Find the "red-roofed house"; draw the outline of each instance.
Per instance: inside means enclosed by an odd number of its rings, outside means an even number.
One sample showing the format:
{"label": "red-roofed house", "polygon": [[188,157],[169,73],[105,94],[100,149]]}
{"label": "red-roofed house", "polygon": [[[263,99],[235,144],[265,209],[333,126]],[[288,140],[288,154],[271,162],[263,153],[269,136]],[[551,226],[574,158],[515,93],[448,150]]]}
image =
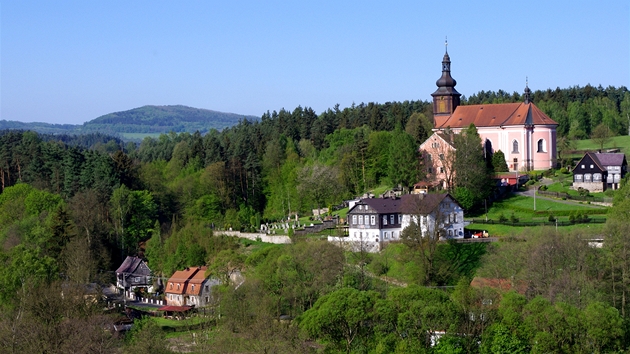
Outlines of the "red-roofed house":
{"label": "red-roofed house", "polygon": [[459,133],[471,125],[475,125],[480,136],[486,153],[493,153],[499,149],[505,154],[507,166],[513,171],[545,170],[556,166],[556,128],[558,124],[550,118],[530,100],[531,90],[526,86],[524,94],[524,102],[495,104],[469,105],[460,106],[460,94],[455,89],[456,82],[450,75],[450,58],[447,52],[442,61],[442,76],[436,83],[438,89],[433,93],[434,131],[441,131],[447,129],[455,133]]}
{"label": "red-roofed house", "polygon": [[220,282],[216,279],[206,278],[205,273],[208,267],[194,267],[192,268],[187,268],[181,271],[176,271],[171,277],[166,284],[165,291],[167,305],[174,306],[191,306],[202,307],[207,305],[211,299],[211,288]]}

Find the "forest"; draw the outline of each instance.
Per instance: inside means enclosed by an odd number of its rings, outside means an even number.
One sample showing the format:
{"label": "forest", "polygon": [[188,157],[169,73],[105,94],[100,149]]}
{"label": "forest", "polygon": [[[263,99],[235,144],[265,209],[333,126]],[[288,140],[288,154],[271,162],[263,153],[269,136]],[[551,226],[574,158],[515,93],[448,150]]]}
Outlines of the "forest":
{"label": "forest", "polygon": [[[335,107],[319,114],[306,107],[264,113],[260,121],[243,120],[229,129],[199,133],[169,133],[134,144],[97,134],[63,138],[26,131],[3,131],[0,136],[0,346],[2,352],[170,352],[177,349],[151,317],[139,321],[132,331],[121,339],[101,329],[113,319],[99,305],[84,301],[85,284],[112,282],[113,272],[127,255],[143,253],[156,275],[168,277],[175,269],[206,264],[213,275],[227,280],[216,292],[217,317],[189,351],[227,353],[240,352],[491,353],[514,352],[609,352],[630,349],[628,302],[630,253],[624,230],[630,211],[630,184],[618,191],[607,219],[604,248],[591,248],[585,240],[594,237],[587,228],[569,232],[533,228],[487,245],[441,243],[429,258],[421,243],[403,242],[391,245],[378,255],[347,253],[335,245],[304,236],[290,245],[261,245],[221,235],[221,229],[254,230],[262,223],[310,213],[311,208],[332,207],[379,186],[409,186],[425,177],[416,147],[430,134],[432,126],[431,104],[422,100]],[[615,135],[627,134],[630,96],[627,89],[584,87],[533,92],[533,101],[559,124],[558,134],[569,141],[590,136],[598,125],[604,124]],[[519,93],[482,92],[462,100],[468,104],[520,101]],[[474,277],[506,280],[510,291],[469,285]],[[460,196],[471,196],[468,210],[473,212],[483,190],[474,190],[479,183],[459,191]],[[224,275],[238,268],[248,280],[239,287],[231,286]],[[394,267],[402,275],[398,283],[385,281],[379,276]],[[473,139],[461,143],[475,145]]]}

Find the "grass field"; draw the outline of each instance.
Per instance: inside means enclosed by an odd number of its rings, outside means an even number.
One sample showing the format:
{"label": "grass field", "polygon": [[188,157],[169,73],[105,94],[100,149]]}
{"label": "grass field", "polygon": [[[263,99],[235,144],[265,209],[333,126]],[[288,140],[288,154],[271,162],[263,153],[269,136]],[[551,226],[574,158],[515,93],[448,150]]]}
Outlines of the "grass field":
{"label": "grass field", "polygon": [[[617,148],[621,150],[621,152],[630,153],[630,136],[617,136],[612,138],[608,143],[604,145],[604,150]],[[587,139],[585,140],[580,140],[576,141],[576,148],[579,150],[600,150],[600,145],[596,143],[591,139]]]}
{"label": "grass field", "polygon": [[[522,196],[513,196],[494,203],[489,209],[487,214],[488,219],[499,220],[502,216],[508,220],[514,217],[523,222],[546,222],[551,214],[560,221],[568,221],[570,213],[574,211],[580,211],[592,217],[602,218],[606,217],[607,208],[588,204],[571,203],[571,204],[558,201],[545,200],[540,198],[536,198],[536,211],[534,211],[534,198]],[[473,224],[468,225],[467,229],[480,230],[487,230],[491,236],[504,236],[509,234],[522,232],[526,227],[521,226],[478,224]],[[558,229],[567,230],[586,227],[600,230],[603,226],[603,224],[580,224],[576,225],[560,227]],[[485,219],[485,214],[474,217],[478,219]]]}
{"label": "grass field", "polygon": [[150,137],[156,139],[163,133],[120,133],[124,140],[128,140],[141,141],[146,137]]}

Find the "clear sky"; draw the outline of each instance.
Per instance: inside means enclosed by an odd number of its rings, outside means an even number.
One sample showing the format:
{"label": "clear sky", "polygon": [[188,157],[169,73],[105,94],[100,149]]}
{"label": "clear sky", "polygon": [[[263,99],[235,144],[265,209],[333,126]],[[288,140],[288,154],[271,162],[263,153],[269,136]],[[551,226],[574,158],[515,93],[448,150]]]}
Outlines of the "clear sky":
{"label": "clear sky", "polygon": [[258,116],[267,111],[309,106],[319,113],[339,103],[342,108],[357,103],[415,100],[430,100],[440,74],[446,36],[457,90],[466,97],[485,89],[523,92],[527,76],[531,90],[587,85],[630,86],[630,6],[628,0],[595,1],[353,1],[241,1],[237,0],[175,1],[19,1],[2,1],[0,8],[0,119],[17,121],[79,124],[105,114],[148,105],[181,105]]}

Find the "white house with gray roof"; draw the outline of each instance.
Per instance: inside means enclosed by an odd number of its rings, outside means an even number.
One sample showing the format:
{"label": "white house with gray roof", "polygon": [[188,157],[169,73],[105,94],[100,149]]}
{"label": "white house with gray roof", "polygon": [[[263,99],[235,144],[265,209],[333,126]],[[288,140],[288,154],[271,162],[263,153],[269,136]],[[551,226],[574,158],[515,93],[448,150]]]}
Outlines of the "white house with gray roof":
{"label": "white house with gray roof", "polygon": [[401,240],[402,231],[411,224],[412,220],[421,227],[423,235],[431,237],[450,238],[463,238],[464,232],[464,218],[463,209],[455,199],[447,193],[439,194],[407,194],[399,197],[383,198],[373,198],[361,199],[352,206],[347,214],[348,226],[348,237],[343,238],[329,237],[329,241],[345,242],[359,246],[366,250],[373,252],[379,251],[384,243]]}

